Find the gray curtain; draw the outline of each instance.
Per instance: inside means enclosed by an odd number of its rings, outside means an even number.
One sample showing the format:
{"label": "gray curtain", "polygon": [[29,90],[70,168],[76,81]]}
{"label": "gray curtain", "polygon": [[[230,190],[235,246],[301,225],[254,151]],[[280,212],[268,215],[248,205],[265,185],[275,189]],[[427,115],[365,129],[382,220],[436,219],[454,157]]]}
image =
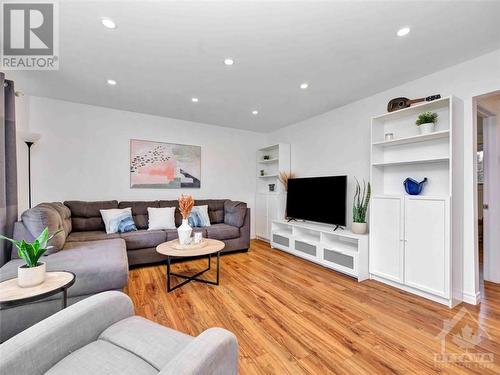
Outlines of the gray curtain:
{"label": "gray curtain", "polygon": [[[5,79],[5,74],[0,72],[0,233],[9,237],[12,237],[13,226],[17,218],[18,213],[17,202],[17,173],[16,150],[15,102],[14,82]],[[9,260],[11,247],[9,243],[5,241],[0,241],[0,266]]]}

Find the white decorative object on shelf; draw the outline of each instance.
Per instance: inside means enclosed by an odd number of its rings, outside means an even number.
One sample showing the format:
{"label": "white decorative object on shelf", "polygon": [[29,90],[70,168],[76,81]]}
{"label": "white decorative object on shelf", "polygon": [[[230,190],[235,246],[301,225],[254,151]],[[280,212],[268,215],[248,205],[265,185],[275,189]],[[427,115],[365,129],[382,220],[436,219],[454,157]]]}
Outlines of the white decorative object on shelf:
{"label": "white decorative object on shelf", "polygon": [[178,238],[181,245],[188,245],[191,241],[191,237],[192,229],[190,225],[188,224],[188,220],[183,218],[181,226],[179,226],[177,230],[178,232]]}
{"label": "white decorative object on shelf", "polygon": [[435,128],[435,124],[433,123],[426,123],[419,125],[420,134],[424,135],[425,134],[429,134],[434,132]]}
{"label": "white decorative object on shelf", "polygon": [[[461,104],[458,98],[447,97],[372,118],[371,131],[371,180],[373,196],[370,207],[370,255],[369,260],[370,278],[452,307],[463,301],[463,247],[461,219],[464,210],[463,187],[463,141],[460,136],[463,132]],[[409,175],[419,182],[427,177],[429,181],[421,195],[407,195],[403,183]],[[412,124],[418,116],[427,111],[439,118],[439,130],[433,133],[425,122],[417,126]],[[387,132],[394,132],[399,138],[390,141],[384,140]]]}
{"label": "white decorative object on shelf", "polygon": [[332,225],[321,224],[305,222],[288,222],[281,220],[276,220],[272,222],[271,240],[271,246],[297,256],[354,277],[360,282],[369,278],[368,265],[368,235],[362,235],[356,234],[348,230],[338,230],[334,231]]}
{"label": "white decorative object on shelf", "polygon": [[24,288],[31,287],[38,285],[44,282],[46,274],[46,262],[39,262],[37,267],[28,267],[27,265],[23,265],[18,267],[18,275],[17,282],[19,286]]}

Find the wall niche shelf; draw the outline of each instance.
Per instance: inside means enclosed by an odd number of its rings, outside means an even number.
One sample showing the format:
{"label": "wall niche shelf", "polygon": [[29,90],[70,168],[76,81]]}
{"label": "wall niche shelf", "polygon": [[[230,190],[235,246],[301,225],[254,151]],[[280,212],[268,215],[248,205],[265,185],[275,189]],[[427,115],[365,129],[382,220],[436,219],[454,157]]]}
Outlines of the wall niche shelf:
{"label": "wall niche shelf", "polygon": [[386,141],[382,141],[374,142],[373,145],[376,146],[385,147],[394,146],[412,143],[429,141],[432,140],[449,137],[450,132],[447,128],[446,130],[437,131],[429,134],[421,134],[414,136],[405,137]]}
{"label": "wall niche shelf", "polygon": [[275,163],[279,162],[279,159],[277,158],[273,158],[275,159],[270,159],[264,160],[266,159],[262,160],[263,159],[256,161],[260,164],[264,164]]}

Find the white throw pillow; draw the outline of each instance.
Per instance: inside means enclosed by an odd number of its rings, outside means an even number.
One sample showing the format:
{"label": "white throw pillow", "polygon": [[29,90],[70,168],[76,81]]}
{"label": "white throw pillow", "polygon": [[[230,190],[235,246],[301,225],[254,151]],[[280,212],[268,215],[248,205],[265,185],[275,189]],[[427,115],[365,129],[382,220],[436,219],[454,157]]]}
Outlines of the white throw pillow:
{"label": "white throw pillow", "polygon": [[175,213],[176,207],[170,207],[158,208],[148,207],[148,215],[149,219],[148,224],[148,230],[172,229],[176,229],[175,222]]}
{"label": "white throw pillow", "polygon": [[121,221],[127,217],[132,216],[132,212],[130,206],[129,208],[119,209],[101,209],[100,211],[103,221],[105,225],[106,233],[110,234],[118,232],[118,227]]}

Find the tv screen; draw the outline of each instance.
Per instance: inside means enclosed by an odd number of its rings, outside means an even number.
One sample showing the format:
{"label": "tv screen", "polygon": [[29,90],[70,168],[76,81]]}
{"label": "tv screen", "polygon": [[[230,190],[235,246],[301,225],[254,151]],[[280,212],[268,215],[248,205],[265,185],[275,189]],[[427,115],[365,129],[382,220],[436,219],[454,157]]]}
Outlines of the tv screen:
{"label": "tv screen", "polygon": [[288,180],[287,205],[287,217],[293,219],[299,219],[344,226],[346,225],[346,198],[347,176],[330,176],[328,177],[296,178]]}

